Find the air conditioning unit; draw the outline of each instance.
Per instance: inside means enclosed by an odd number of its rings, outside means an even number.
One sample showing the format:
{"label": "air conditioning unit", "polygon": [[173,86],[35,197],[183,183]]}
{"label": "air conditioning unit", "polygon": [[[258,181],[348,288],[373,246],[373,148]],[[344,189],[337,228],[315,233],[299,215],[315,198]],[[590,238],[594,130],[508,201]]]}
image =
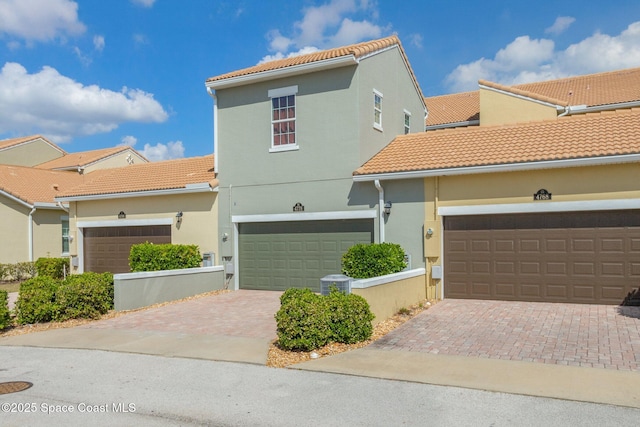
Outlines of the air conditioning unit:
{"label": "air conditioning unit", "polygon": [[321,295],[328,295],[330,292],[332,286],[334,286],[341,292],[345,294],[351,294],[351,283],[352,279],[346,275],[340,274],[331,274],[333,275],[328,275],[320,279],[321,283]]}

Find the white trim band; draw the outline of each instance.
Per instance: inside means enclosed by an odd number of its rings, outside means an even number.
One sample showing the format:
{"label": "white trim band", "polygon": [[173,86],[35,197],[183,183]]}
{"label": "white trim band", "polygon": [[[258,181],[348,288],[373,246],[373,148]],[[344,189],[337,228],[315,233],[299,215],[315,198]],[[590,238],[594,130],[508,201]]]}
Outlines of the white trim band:
{"label": "white trim band", "polygon": [[78,221],[75,225],[79,228],[110,227],[129,226],[141,226],[164,225],[173,225],[173,218],[156,218],[154,219],[128,219],[88,221]]}
{"label": "white trim band", "polygon": [[321,212],[308,212],[277,214],[249,215],[236,215],[232,216],[232,223],[245,223],[268,222],[310,221],[321,220],[333,220],[356,219],[375,219],[377,216],[377,210],[361,210],[357,211],[343,211]]}

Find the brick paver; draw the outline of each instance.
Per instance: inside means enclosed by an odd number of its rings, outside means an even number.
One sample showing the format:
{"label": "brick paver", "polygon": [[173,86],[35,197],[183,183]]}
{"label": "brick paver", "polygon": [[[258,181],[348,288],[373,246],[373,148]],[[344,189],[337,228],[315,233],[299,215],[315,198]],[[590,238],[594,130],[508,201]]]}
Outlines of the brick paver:
{"label": "brick paver", "polygon": [[640,371],[640,307],[626,307],[595,305],[513,302],[449,299],[440,302],[394,331],[371,345],[378,349],[414,351],[439,354],[512,360],[587,367]]}
{"label": "brick paver", "polygon": [[274,316],[280,307],[279,298],[282,292],[265,291],[239,290],[228,293],[203,297],[140,311],[132,312],[119,317],[90,323],[79,327],[95,329],[144,330],[149,331],[232,336],[239,337],[276,339],[276,324]]}

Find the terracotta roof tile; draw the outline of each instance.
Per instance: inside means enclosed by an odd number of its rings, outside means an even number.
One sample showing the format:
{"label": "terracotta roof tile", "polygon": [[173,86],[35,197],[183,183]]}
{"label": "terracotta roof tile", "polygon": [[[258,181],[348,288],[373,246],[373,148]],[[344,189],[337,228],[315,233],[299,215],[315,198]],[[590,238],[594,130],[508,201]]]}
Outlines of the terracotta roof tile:
{"label": "terracotta roof tile", "polygon": [[356,58],[360,58],[367,55],[394,45],[401,45],[397,36],[394,35],[389,37],[336,48],[267,62],[207,79],[207,82],[212,82],[269,71],[331,59],[352,55]]}
{"label": "terracotta roof tile", "polygon": [[218,183],[215,177],[213,154],[208,156],[188,158],[132,165],[118,168],[97,170],[84,175],[86,179],[83,184],[59,195],[59,197],[67,197],[114,194],[149,191],[181,189],[190,184],[208,183],[214,188]]}
{"label": "terracotta roof tile", "polygon": [[74,153],[68,153],[63,156],[41,164],[36,166],[37,168],[46,169],[60,169],[75,168],[85,166],[127,150],[134,150],[128,146],[120,146],[108,148]]}
{"label": "terracotta roof tile", "polygon": [[479,91],[466,92],[425,98],[425,102],[428,110],[428,115],[426,121],[426,126],[456,123],[479,120]]}
{"label": "terracotta roof tile", "polygon": [[455,128],[403,135],[396,138],[386,147],[354,173],[355,175],[434,170],[469,167],[586,158],[640,153],[640,108],[634,108],[607,112],[584,114],[543,121],[499,126]]}
{"label": "terracotta roof tile", "polygon": [[76,173],[69,172],[45,170],[21,166],[7,165],[0,165],[0,190],[9,194],[31,205],[38,203],[55,203],[54,198],[59,195],[64,191],[68,190],[82,183],[83,176]]}

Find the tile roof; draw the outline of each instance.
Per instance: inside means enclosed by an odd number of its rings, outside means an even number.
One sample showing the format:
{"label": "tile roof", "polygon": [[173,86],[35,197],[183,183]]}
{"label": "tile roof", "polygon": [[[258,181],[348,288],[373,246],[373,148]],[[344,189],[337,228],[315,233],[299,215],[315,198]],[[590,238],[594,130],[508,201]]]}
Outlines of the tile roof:
{"label": "tile roof", "polygon": [[393,36],[371,41],[363,42],[342,47],[326,50],[316,52],[267,62],[207,79],[207,82],[212,82],[269,71],[326,60],[348,56],[352,56],[358,59],[375,52],[396,45],[401,46],[400,41],[397,36]]}
{"label": "tile roof", "polygon": [[214,170],[214,155],[138,164],[118,168],[97,170],[84,175],[86,179],[84,184],[58,195],[63,198],[71,197],[113,194],[116,198],[118,194],[136,192],[184,189],[188,185],[193,184],[208,183],[212,187],[216,187],[218,183]]}
{"label": "tile roof", "polygon": [[38,169],[29,167],[9,165],[0,165],[0,190],[13,196],[30,205],[37,203],[55,203],[54,198],[62,193],[63,191],[68,190],[82,183],[83,176],[76,173]]}
{"label": "tile roof", "polygon": [[466,92],[425,98],[425,102],[428,110],[428,115],[425,122],[426,126],[456,123],[479,120],[479,112],[480,108],[479,101],[479,91]]}
{"label": "tile roof", "polygon": [[398,136],[386,147],[356,171],[354,175],[437,170],[480,166],[501,165],[633,154],[640,154],[640,108],[619,110],[562,117],[558,119],[498,126],[454,128]]}
{"label": "tile roof", "polygon": [[0,150],[14,146],[24,143],[34,141],[40,139],[48,143],[59,150],[60,152],[65,153],[65,151],[45,138],[41,135],[32,135],[30,136],[15,138],[0,140]]}
{"label": "tile roof", "polygon": [[127,150],[134,150],[128,146],[121,146],[109,148],[73,153],[68,153],[63,156],[41,164],[34,167],[44,169],[65,169],[86,166],[95,162],[109,157]]}
{"label": "tile roof", "polygon": [[[481,79],[479,83],[487,86],[563,106],[570,105],[586,105],[592,107],[631,102],[640,101],[640,68],[634,68],[539,82],[522,84],[511,86],[502,85]],[[424,99],[429,109],[429,115],[426,122],[426,126],[441,125],[465,121],[467,117],[479,117],[479,101],[476,106],[469,103],[471,99],[478,98],[479,91],[469,92],[431,97]]]}

